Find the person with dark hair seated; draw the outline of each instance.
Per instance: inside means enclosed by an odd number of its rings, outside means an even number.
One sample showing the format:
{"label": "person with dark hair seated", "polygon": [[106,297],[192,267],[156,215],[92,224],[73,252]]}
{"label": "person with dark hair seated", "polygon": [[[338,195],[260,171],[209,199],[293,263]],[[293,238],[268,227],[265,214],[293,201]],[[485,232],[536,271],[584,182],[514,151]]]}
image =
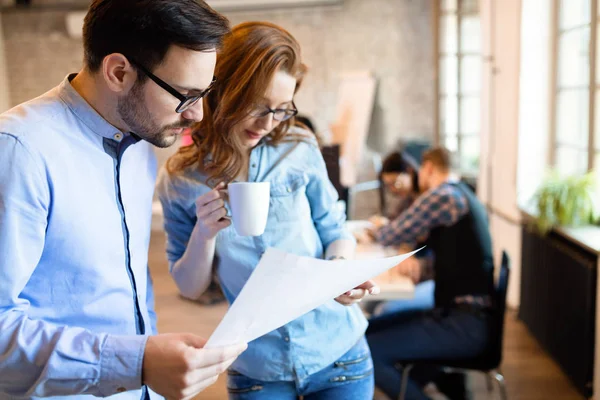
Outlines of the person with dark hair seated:
{"label": "person with dark hair seated", "polygon": [[[387,156],[382,163],[382,168],[379,176],[382,183],[381,189],[382,203],[382,208],[387,217],[393,219],[400,215],[409,208],[418,196],[418,178],[419,166],[416,160],[404,151],[395,151]],[[414,297],[410,299],[404,299],[382,302],[373,308],[373,316],[387,314],[393,312],[401,312],[432,309],[434,305],[434,281],[430,279],[420,282],[416,285]],[[420,264],[422,270],[429,269],[432,262],[432,253],[428,250],[424,250],[405,262]],[[380,227],[388,223],[388,219],[384,217],[374,217],[370,220],[375,226]],[[389,192],[395,201],[391,210],[385,210],[385,205],[389,203],[384,200]]]}
{"label": "person with dark hair seated", "polygon": [[[381,227],[371,233],[380,244],[414,248],[424,243],[435,255],[429,271],[423,269],[419,263],[403,262],[397,268],[399,272],[412,277],[416,283],[427,275],[433,275],[435,282],[435,306],[433,310],[408,313],[394,313],[371,319],[367,337],[374,361],[376,385],[392,399],[398,398],[401,382],[401,371],[395,366],[404,361],[417,361],[422,358],[448,357],[465,358],[476,356],[485,348],[489,338],[488,326],[494,288],[492,246],[486,210],[466,184],[450,182],[450,156],[448,151],[442,148],[436,148],[425,152],[418,176],[418,181],[421,194],[409,208],[389,224]],[[468,396],[464,374],[445,375],[435,368],[415,367],[411,372],[407,390],[407,398],[415,400],[428,399],[421,389],[429,382],[435,382],[440,390],[452,399],[464,399]]]}
{"label": "person with dark hair seated", "polygon": [[[419,164],[409,155],[400,151],[395,151],[387,156],[383,161],[379,178],[381,182],[382,210],[384,216],[392,220],[399,215],[411,205],[418,195],[418,176]],[[392,194],[397,201],[392,210],[387,209],[388,204],[386,196],[387,193]]]}
{"label": "person with dark hair seated", "polygon": [[302,114],[300,114],[295,117],[296,122],[299,123],[309,130],[314,133],[316,133],[316,129],[315,126],[310,117],[307,116]]}

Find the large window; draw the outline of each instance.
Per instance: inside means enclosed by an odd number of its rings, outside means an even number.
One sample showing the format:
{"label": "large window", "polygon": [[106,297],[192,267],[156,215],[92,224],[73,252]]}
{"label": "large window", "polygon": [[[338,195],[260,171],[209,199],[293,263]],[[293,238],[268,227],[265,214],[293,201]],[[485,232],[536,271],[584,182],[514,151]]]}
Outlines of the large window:
{"label": "large window", "polygon": [[555,54],[554,93],[553,99],[554,117],[552,133],[551,162],[558,171],[565,174],[580,174],[600,166],[600,121],[593,117],[598,114],[600,77],[596,69],[599,64],[596,60],[600,53],[596,50],[598,17],[591,18],[597,14],[596,0],[555,0],[557,9],[556,18]]}
{"label": "large window", "polygon": [[440,0],[436,1],[438,21],[438,39],[437,43],[439,84],[438,91],[438,143],[446,147],[457,155],[460,171],[466,175],[476,175],[478,170],[480,149],[480,98],[481,76],[481,33],[478,0]]}

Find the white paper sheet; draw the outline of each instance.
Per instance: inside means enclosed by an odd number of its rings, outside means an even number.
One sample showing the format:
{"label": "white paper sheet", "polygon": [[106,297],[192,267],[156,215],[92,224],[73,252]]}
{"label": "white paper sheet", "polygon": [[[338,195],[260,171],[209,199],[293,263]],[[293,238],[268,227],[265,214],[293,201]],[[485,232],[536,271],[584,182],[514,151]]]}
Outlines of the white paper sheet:
{"label": "white paper sheet", "polygon": [[249,342],[269,332],[278,328],[393,267],[414,254],[421,249],[406,254],[385,258],[365,260],[345,260],[329,261],[295,255],[270,247],[263,255],[258,265],[234,302],[208,341],[205,347],[209,348]]}

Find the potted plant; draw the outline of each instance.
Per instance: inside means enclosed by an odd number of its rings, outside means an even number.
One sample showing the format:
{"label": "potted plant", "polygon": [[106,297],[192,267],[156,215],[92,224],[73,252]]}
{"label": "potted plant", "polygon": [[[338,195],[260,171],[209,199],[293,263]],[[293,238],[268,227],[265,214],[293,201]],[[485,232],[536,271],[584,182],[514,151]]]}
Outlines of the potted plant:
{"label": "potted plant", "polygon": [[533,200],[536,212],[535,225],[542,234],[547,233],[553,226],[579,226],[593,224],[598,221],[597,214],[596,199],[597,195],[595,174],[592,172],[582,175],[562,177],[555,171],[550,173],[535,194]]}

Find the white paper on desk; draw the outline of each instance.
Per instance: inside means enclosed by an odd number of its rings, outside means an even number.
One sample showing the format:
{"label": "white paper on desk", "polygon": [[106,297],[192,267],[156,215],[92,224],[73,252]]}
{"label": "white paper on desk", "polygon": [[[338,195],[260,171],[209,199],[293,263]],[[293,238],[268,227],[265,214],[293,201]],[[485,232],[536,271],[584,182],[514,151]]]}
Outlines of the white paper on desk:
{"label": "white paper on desk", "polygon": [[264,254],[240,293],[208,341],[205,347],[209,348],[249,342],[284,325],[336,297],[395,266],[420,250],[392,257],[367,260],[343,260],[329,261],[295,255],[270,247]]}

